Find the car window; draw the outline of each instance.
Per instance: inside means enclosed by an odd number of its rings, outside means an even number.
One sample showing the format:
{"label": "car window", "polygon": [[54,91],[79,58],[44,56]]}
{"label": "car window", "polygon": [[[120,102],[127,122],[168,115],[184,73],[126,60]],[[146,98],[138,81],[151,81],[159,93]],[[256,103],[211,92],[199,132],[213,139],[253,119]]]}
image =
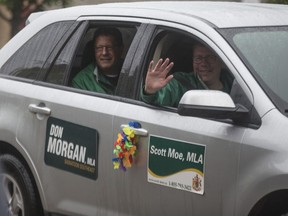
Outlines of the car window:
{"label": "car window", "polygon": [[[85,24],[81,22],[82,26],[81,24],[72,34],[70,38],[69,36],[67,43],[64,43],[64,47],[58,55],[52,66],[50,71],[49,71],[44,79],[45,82],[62,85],[66,85],[68,79],[66,75],[69,74],[70,70],[71,70],[72,66],[71,62],[73,61],[73,57],[77,47],[83,31],[85,28]],[[48,61],[48,64],[50,64],[50,61],[53,61],[55,57],[53,56],[51,60]]]}
{"label": "car window", "polygon": [[43,29],[38,33],[34,36],[15,53],[7,62],[1,69],[1,73],[6,75],[24,78],[27,79],[35,80],[41,72],[44,72],[43,66],[55,46],[59,41],[65,33],[71,26],[74,22],[59,22],[48,26]]}
{"label": "car window", "polygon": [[72,74],[72,77],[78,73],[76,72],[78,72],[89,64],[94,61],[95,56],[94,51],[94,45],[93,36],[96,30],[100,28],[106,28],[106,27],[118,29],[121,33],[123,41],[123,51],[121,57],[124,60],[126,56],[128,50],[130,46],[136,32],[136,27],[133,25],[116,25],[111,24],[103,25],[102,23],[97,25],[98,24],[93,23],[88,28],[82,40],[79,45],[79,49],[78,49],[76,54],[74,63],[73,68],[75,74]]}
{"label": "car window", "polygon": [[[90,21],[84,28],[85,29],[77,30],[69,40],[56,59],[53,66],[45,78],[45,82],[56,84],[66,85],[75,89],[83,90],[89,92],[95,92],[109,94],[115,94],[114,89],[116,89],[117,81],[113,84],[113,90],[110,91],[110,83],[106,83],[106,74],[104,80],[104,81],[98,78],[95,74],[95,69],[97,65],[98,73],[104,74],[98,66],[95,62],[95,42],[93,41],[95,32],[102,29],[115,29],[120,32],[123,43],[123,47],[120,58],[121,64],[125,61],[126,55],[137,30],[137,24],[118,23],[94,22]],[[79,85],[76,86],[72,84],[77,79],[85,76],[84,80],[81,80]],[[111,61],[111,55],[103,56],[104,61]],[[99,82],[101,86],[99,92],[97,88]],[[118,72],[120,75],[121,66]],[[96,85],[95,89],[92,85]]]}
{"label": "car window", "polygon": [[170,73],[171,74],[175,72],[191,72],[192,70],[192,53],[193,39],[189,37],[186,35],[174,32],[168,31],[163,31],[155,38],[153,47],[155,47],[153,52],[153,61],[156,62],[161,58],[166,59],[164,58],[169,58],[173,63],[174,61],[174,65]]}
{"label": "car window", "polygon": [[[147,75],[144,76],[144,88],[142,89],[141,98],[144,102],[155,105],[177,107],[181,98],[185,92],[195,89],[206,89],[221,90],[227,93],[230,93],[233,81],[234,78],[220,58],[213,49],[196,37],[186,32],[179,31],[168,29],[159,29],[151,44],[147,65]],[[159,77],[150,79],[148,75],[153,73],[148,73],[148,64],[152,59],[154,63],[152,69],[154,69],[159,59],[165,60],[167,57],[174,65],[167,75],[164,77],[160,77],[161,72],[159,67],[158,72],[153,74],[159,74]],[[173,79],[166,84],[158,84],[160,83],[171,74],[173,74]],[[154,81],[158,79],[158,83]]]}

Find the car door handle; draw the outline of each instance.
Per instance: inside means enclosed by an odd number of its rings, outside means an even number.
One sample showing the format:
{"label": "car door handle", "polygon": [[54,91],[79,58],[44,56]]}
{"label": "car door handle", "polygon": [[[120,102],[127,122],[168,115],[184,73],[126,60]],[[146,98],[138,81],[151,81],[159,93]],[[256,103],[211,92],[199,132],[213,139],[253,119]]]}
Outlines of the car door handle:
{"label": "car door handle", "polygon": [[28,108],[30,112],[38,114],[49,115],[51,114],[51,109],[42,105],[30,104]]}
{"label": "car door handle", "polygon": [[148,131],[147,130],[142,128],[138,128],[130,127],[130,126],[126,124],[122,124],[121,126],[121,130],[122,129],[126,127],[129,127],[135,131],[135,135],[144,136],[148,136]]}

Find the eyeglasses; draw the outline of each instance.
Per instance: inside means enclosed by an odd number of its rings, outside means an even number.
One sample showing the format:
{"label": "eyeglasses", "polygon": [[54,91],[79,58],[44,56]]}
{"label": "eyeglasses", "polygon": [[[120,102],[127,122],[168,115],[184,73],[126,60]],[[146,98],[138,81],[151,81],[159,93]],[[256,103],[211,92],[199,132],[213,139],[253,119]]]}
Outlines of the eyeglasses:
{"label": "eyeglasses", "polygon": [[96,52],[103,52],[104,48],[107,52],[110,52],[114,50],[115,48],[115,46],[96,46],[95,49]]}
{"label": "eyeglasses", "polygon": [[193,57],[193,61],[195,64],[199,64],[204,61],[204,60],[210,64],[211,63],[215,63],[217,59],[217,56],[213,55],[209,55],[205,56],[197,56]]}

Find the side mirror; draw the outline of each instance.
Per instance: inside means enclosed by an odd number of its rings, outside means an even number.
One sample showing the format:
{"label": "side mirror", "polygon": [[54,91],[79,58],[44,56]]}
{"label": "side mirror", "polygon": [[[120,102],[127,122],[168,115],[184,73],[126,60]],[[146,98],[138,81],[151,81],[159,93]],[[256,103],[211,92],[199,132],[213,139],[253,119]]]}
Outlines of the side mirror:
{"label": "side mirror", "polygon": [[179,115],[205,118],[222,119],[229,119],[236,120],[240,118],[247,117],[249,112],[245,107],[239,104],[235,105],[230,95],[224,92],[215,90],[190,90],[183,95],[179,103],[178,107],[178,111]]}

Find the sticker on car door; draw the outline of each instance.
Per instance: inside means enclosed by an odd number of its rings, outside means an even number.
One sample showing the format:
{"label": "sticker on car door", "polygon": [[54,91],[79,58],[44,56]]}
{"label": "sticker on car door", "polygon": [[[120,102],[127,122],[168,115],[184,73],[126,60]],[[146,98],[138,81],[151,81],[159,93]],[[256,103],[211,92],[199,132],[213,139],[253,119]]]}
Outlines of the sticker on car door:
{"label": "sticker on car door", "polygon": [[149,145],[148,173],[148,182],[170,187],[181,190],[192,192],[199,194],[204,194],[204,176],[205,154],[205,146],[203,145],[176,140],[151,135]]}
{"label": "sticker on car door", "polygon": [[55,167],[85,177],[96,180],[97,176],[97,167],[98,133],[95,129],[86,127],[59,119],[50,117],[47,122],[46,136],[45,145],[45,162],[47,165]]}

